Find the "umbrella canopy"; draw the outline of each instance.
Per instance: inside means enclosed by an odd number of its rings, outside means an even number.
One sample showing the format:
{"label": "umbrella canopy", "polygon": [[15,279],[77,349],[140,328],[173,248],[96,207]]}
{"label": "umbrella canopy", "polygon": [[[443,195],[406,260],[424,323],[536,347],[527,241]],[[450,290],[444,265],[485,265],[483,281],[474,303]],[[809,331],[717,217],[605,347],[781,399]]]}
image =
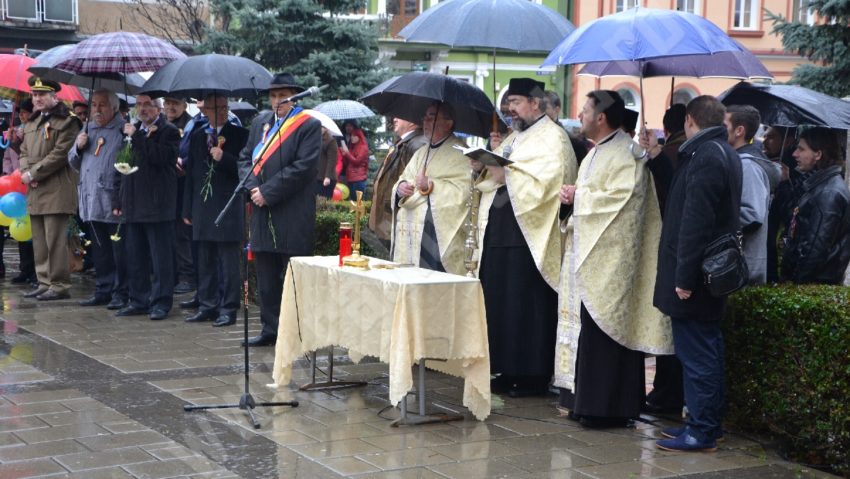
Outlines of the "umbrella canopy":
{"label": "umbrella canopy", "polygon": [[550,52],[543,64],[545,66],[576,64],[602,61],[639,60],[681,55],[704,55],[726,51],[742,51],[743,48],[718,27],[703,17],[685,12],[662,9],[642,8],[638,7],[588,22],[572,33]]}
{"label": "umbrella canopy", "polygon": [[495,109],[484,92],[471,84],[445,75],[421,72],[412,72],[382,83],[365,94],[361,99],[381,114],[401,118],[420,125],[426,109],[435,101],[440,101],[451,105],[455,111],[454,125],[457,132],[465,133],[488,138]]}
{"label": "umbrella canopy", "polygon": [[559,13],[543,5],[525,0],[448,0],[426,10],[398,33],[409,42],[427,42],[444,44],[454,47],[468,47],[493,48],[529,52],[535,51],[548,52],[553,48],[567,35],[576,28]]}
{"label": "umbrella canopy", "polygon": [[248,102],[240,101],[229,101],[228,106],[231,112],[239,118],[243,125],[246,125],[250,119],[256,115],[258,111],[256,107]]}
{"label": "umbrella canopy", "polygon": [[739,79],[761,79],[770,80],[774,78],[763,64],[749,51],[744,50],[736,52],[721,52],[709,55],[692,55],[656,58],[641,62],[635,61],[617,61],[588,63],[579,71],[577,75],[598,77],[611,76],[642,76],[646,78],[667,76],[674,77],[684,77],[709,78],[713,77]]}
{"label": "umbrella canopy", "polygon": [[375,113],[366,106],[354,100],[334,100],[321,103],[315,106],[314,110],[323,113],[334,120],[343,120],[365,118],[375,116]]}
{"label": "umbrella canopy", "polygon": [[751,105],[759,110],[762,123],[773,126],[796,127],[800,125],[811,125],[839,129],[850,129],[850,102],[846,101],[796,85],[755,85],[742,82],[722,93],[718,97],[725,105],[740,104]]}
{"label": "umbrella canopy", "polygon": [[337,137],[342,137],[344,136],[340,129],[332,119],[323,113],[316,110],[310,110],[304,110],[304,112],[312,116],[320,121],[322,126],[330,131],[331,135]]}
{"label": "umbrella canopy", "polygon": [[59,69],[55,67],[70,50],[74,48],[76,44],[68,44],[52,48],[40,54],[33,65],[29,67],[28,71],[45,79],[92,90],[97,89],[105,89],[116,92],[122,92],[126,89],[129,94],[136,94],[145,81],[144,77],[136,73],[125,75],[118,73],[104,73],[96,75],[77,74]]}
{"label": "umbrella canopy", "polygon": [[81,42],[64,53],[61,58],[54,66],[58,69],[81,74],[124,73],[155,71],[174,60],[185,58],[185,54],[171,44],[151,36],[140,33],[117,32],[96,35]]}
{"label": "umbrella canopy", "polygon": [[268,89],[272,76],[268,70],[248,58],[226,55],[208,54],[179,59],[166,65],[154,73],[144,85],[141,91],[152,96],[174,96],[188,98],[204,98],[207,94],[215,93],[230,97],[256,98],[259,93]]}
{"label": "umbrella canopy", "polygon": [[[28,81],[32,74],[26,69],[34,64],[36,60],[25,55],[5,54],[0,54],[0,97],[15,100],[22,95],[29,95],[31,91]],[[84,101],[84,98],[76,87],[63,85],[61,90],[56,95],[59,100],[66,101]]]}

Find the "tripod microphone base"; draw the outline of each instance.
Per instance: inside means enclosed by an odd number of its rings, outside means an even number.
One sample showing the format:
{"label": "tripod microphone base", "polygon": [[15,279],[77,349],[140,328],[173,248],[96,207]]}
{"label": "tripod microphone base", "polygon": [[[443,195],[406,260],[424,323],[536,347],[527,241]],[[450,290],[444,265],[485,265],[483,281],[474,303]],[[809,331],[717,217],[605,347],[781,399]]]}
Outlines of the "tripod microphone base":
{"label": "tripod microphone base", "polygon": [[236,408],[244,410],[248,413],[249,417],[254,429],[259,429],[260,425],[254,416],[253,411],[257,406],[266,407],[283,406],[294,407],[298,407],[299,401],[267,402],[256,402],[250,393],[247,393],[242,395],[238,404],[225,404],[203,405],[183,405],[184,411],[216,409]]}

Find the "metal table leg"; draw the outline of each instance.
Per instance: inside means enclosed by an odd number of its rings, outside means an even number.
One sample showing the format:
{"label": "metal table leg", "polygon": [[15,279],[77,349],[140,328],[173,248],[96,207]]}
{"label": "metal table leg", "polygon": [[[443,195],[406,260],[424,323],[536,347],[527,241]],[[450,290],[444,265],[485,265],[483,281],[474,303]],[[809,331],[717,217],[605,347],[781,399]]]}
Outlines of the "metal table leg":
{"label": "metal table leg", "polygon": [[334,359],[333,352],[334,348],[331,346],[328,353],[328,367],[327,380],[322,382],[316,382],[316,372],[318,369],[316,362],[316,351],[312,352],[311,364],[312,362],[311,382],[300,387],[299,390],[305,391],[309,391],[333,389],[340,389],[352,387],[365,386],[368,382],[360,381],[335,381],[333,377]]}
{"label": "metal table leg", "polygon": [[426,414],[426,410],[425,406],[426,402],[425,376],[426,374],[425,360],[424,358],[419,361],[418,370],[418,384],[416,393],[419,401],[419,414],[411,414],[407,412],[406,396],[402,399],[400,407],[401,413],[401,417],[391,423],[391,427],[397,427],[401,425],[416,425],[464,420],[464,417],[456,411],[441,406],[437,406],[450,411],[454,414],[442,413]]}

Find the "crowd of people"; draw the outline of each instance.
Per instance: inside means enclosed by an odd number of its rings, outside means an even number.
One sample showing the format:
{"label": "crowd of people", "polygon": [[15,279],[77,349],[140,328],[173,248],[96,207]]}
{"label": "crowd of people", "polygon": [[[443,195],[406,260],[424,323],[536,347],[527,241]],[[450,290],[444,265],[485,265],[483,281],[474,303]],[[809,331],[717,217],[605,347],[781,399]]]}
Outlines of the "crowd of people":
{"label": "crowd of people", "polygon": [[[466,144],[455,132],[456,105],[433,102],[418,123],[395,118],[392,125],[396,138],[374,179],[369,228],[389,249],[395,261],[462,275],[470,264],[467,233],[471,180],[478,214],[476,263],[486,305],[493,392],[519,396],[547,394],[553,384],[572,419],[588,427],[624,426],[643,411],[689,411],[687,426],[664,430],[658,447],[675,451],[713,450],[722,436],[723,386],[723,342],[719,322],[727,298],[710,294],[701,265],[708,244],[725,235],[741,236],[751,285],[777,281],[841,284],[850,258],[850,193],[843,179],[843,152],[836,132],[824,128],[792,129],[769,126],[760,145],[755,138],[762,122],[756,109],[746,105],[725,106],[708,95],[669,108],[663,117],[664,141],[637,124],[638,117],[615,91],[597,90],[587,94],[580,112],[581,135],[568,134],[559,122],[559,98],[533,78],[511,79],[501,107],[510,128],[490,135],[488,148],[506,161],[500,166],[467,159],[459,149]],[[70,216],[78,215],[90,236],[96,288],[80,305],[113,309],[118,317],[144,315],[159,321],[169,316],[176,293],[197,291],[179,307],[197,310],[184,321],[221,327],[234,324],[240,303],[240,252],[246,246],[255,259],[262,331],[245,346],[266,346],[276,344],[283,280],[289,258],[313,253],[317,195],[328,197],[342,175],[354,192],[367,190],[369,157],[367,137],[355,122],[344,123],[344,143],[289,98],[304,90],[289,73],[275,74],[268,91],[269,110],[260,113],[246,130],[229,111],[227,98],[213,93],[197,102],[201,112],[191,118],[184,99],[136,96],[134,122],[125,116],[116,93],[94,90],[90,104],[67,106],[55,99],[61,85],[31,77],[32,100],[18,105],[20,127],[10,128],[11,147],[4,152],[4,174],[20,168],[33,230],[32,244],[20,243],[21,271],[12,281],[35,284],[24,296],[47,302],[71,297],[67,227]],[[644,395],[644,355],[658,355],[654,391]]]}
{"label": "crowd of people", "polygon": [[[702,266],[707,247],[718,238],[740,236],[750,284],[780,282],[841,284],[850,258],[850,193],[843,179],[843,157],[837,132],[824,128],[793,129],[769,126],[761,143],[755,137],[762,124],[757,109],[747,105],[725,106],[713,96],[699,96],[686,105],[672,105],[664,115],[664,138],[637,126],[638,113],[627,109],[618,92],[601,90],[588,93],[580,113],[581,135],[568,134],[557,121],[560,106],[556,96],[534,79],[512,78],[500,108],[511,126],[507,134],[492,132],[488,147],[511,162],[499,167],[471,160],[478,194],[478,271],[486,304],[493,392],[519,396],[548,394],[553,378],[571,418],[588,427],[624,426],[643,411],[679,413],[686,404],[689,415],[686,427],[665,429],[657,447],[674,451],[712,451],[722,434],[724,348],[720,322],[727,296],[711,294]],[[433,103],[418,126],[397,119],[394,125],[397,138],[375,180],[370,228],[392,247],[393,260],[462,275],[469,257],[465,247],[469,173],[461,164],[468,160],[454,146],[463,142],[452,135],[455,115],[452,105]],[[647,354],[657,355],[657,372],[652,393],[644,394],[644,361]]]}

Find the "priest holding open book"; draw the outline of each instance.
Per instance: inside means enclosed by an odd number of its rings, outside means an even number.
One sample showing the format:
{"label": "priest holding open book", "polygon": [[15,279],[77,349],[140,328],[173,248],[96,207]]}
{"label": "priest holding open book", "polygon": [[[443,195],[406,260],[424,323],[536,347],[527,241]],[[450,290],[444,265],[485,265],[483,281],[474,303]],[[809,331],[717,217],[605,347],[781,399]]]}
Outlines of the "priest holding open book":
{"label": "priest holding open book", "polygon": [[454,113],[452,107],[446,103],[435,102],[426,111],[422,124],[425,137],[430,143],[417,151],[406,166],[394,188],[393,212],[395,217],[392,246],[393,260],[400,263],[413,264],[424,268],[458,274],[464,274],[464,234],[463,225],[466,218],[470,179],[469,165],[467,160],[455,146],[465,146],[463,141],[453,135],[454,123]]}
{"label": "priest holding open book", "polygon": [[[493,152],[513,162],[506,166],[486,166],[476,186],[482,192],[479,221],[479,243],[482,247],[479,274],[486,304],[491,365],[491,372],[500,374],[490,386],[494,393],[507,393],[514,397],[545,394],[553,372],[555,336],[557,323],[557,290],[561,256],[561,235],[558,224],[559,206],[558,191],[564,182],[571,183],[575,180],[577,165],[574,152],[565,131],[545,115],[544,84],[528,78],[511,79],[507,94],[514,132],[503,139],[497,132],[490,135]],[[472,167],[482,171],[484,164],[474,161]]]}

